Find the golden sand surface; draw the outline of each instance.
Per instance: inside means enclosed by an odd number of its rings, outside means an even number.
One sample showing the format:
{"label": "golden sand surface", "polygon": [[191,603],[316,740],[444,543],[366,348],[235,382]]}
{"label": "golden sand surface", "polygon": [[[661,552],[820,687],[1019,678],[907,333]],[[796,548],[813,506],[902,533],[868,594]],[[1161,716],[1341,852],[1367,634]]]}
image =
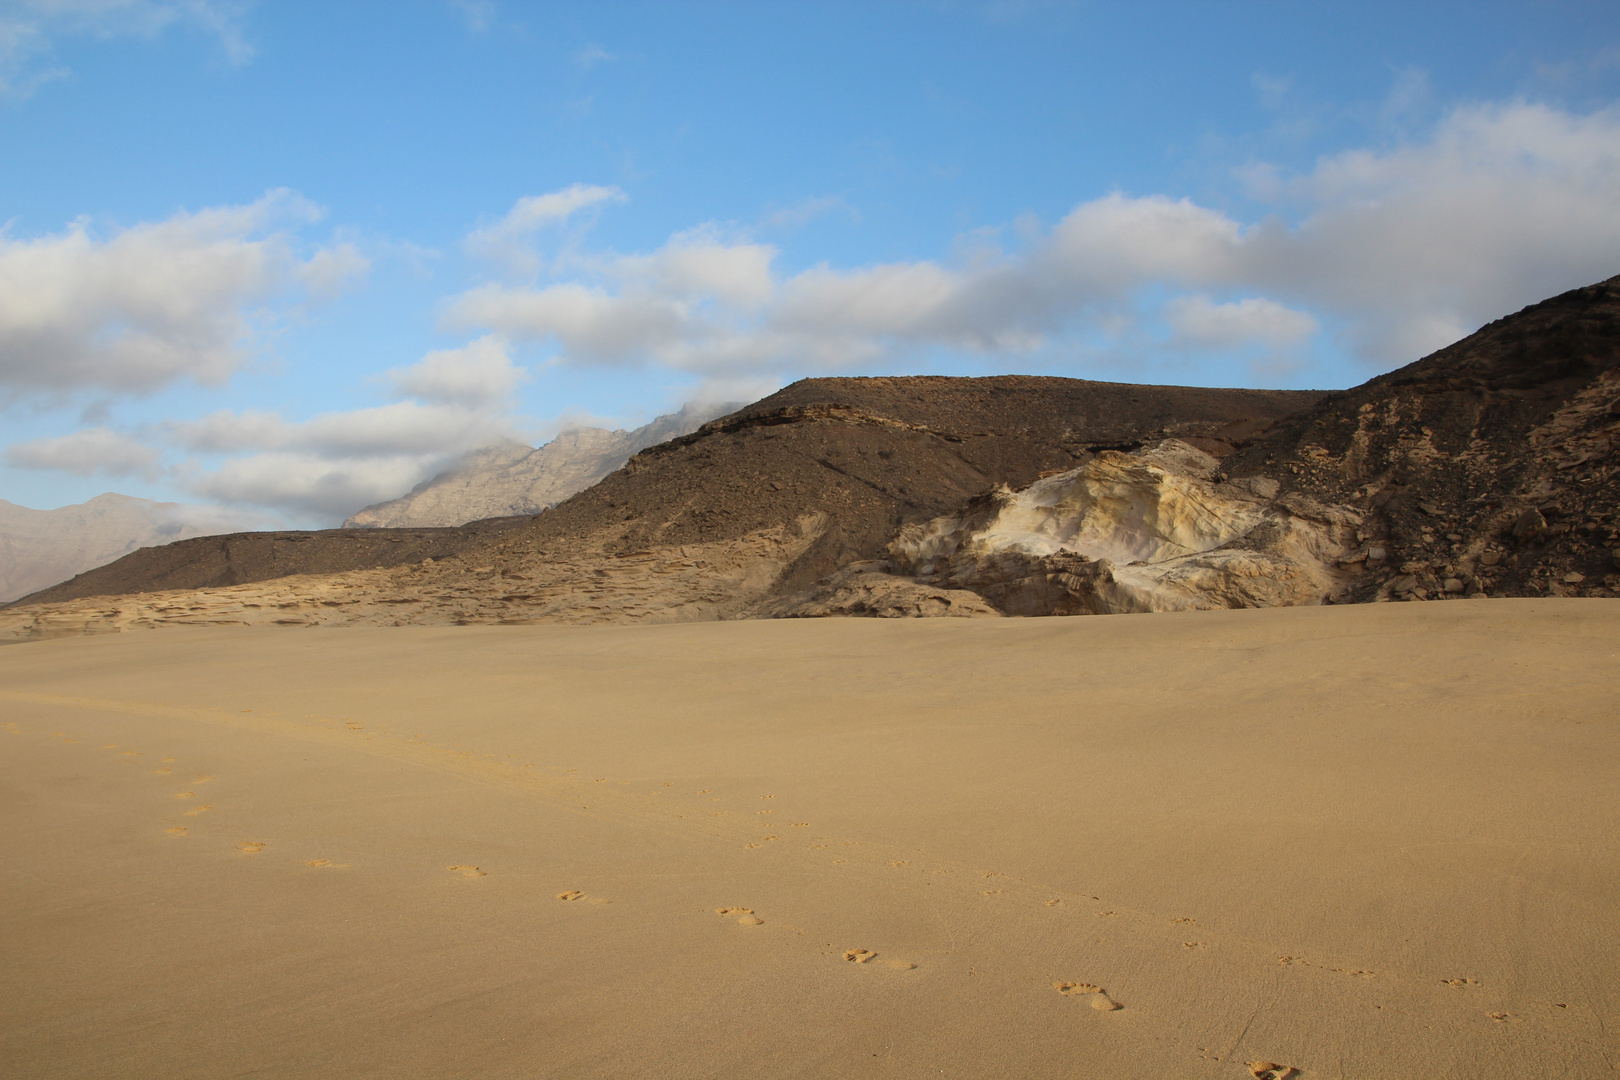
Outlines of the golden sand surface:
{"label": "golden sand surface", "polygon": [[1486,601],[1032,620],[823,620],[652,626],[166,629],[0,647],[0,1076],[20,1078],[783,1078],[1495,1078],[1612,1076],[1620,1059],[1620,601]]}

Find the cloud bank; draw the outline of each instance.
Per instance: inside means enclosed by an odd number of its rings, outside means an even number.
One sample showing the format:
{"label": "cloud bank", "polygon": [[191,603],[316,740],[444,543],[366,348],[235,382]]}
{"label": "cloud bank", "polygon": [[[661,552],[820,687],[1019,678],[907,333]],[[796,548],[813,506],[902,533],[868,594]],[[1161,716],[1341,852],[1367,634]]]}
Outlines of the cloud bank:
{"label": "cloud bank", "polygon": [[[456,454],[513,433],[524,349],[549,351],[554,361],[635,378],[685,376],[695,398],[756,397],[793,376],[927,368],[943,358],[985,358],[1008,370],[1046,365],[1069,374],[1151,372],[1155,363],[1243,362],[1260,382],[1319,349],[1349,355],[1370,375],[1413,360],[1522,305],[1620,272],[1620,109],[1579,113],[1522,102],[1455,108],[1421,138],[1329,156],[1294,174],[1257,160],[1235,174],[1258,208],[1246,215],[1163,194],[1109,193],[1077,204],[1050,226],[1026,221],[962,238],[953,258],[784,269],[784,252],[737,226],[712,223],[680,231],[646,251],[590,250],[582,223],[627,197],[619,188],[582,184],[517,200],[497,222],[469,231],[464,247],[500,275],[445,297],[439,323],[466,340],[375,376],[385,404],[296,420],[268,411],[226,410],[123,432],[107,425],[7,447],[9,465],[87,475],[162,475],[189,494],[326,521],[403,493]],[[319,212],[297,194],[279,190],[248,206],[212,208],[99,236],[83,221],[53,236],[21,240],[0,232],[0,400],[46,407],[92,391],[110,397],[148,394],[181,381],[219,385],[250,355],[256,333],[296,298],[330,296],[368,271],[367,258],[349,242],[312,249],[297,235]]]}
{"label": "cloud bank", "polygon": [[442,318],[447,327],[497,333],[512,341],[548,341],[574,363],[661,366],[717,378],[744,373],[817,374],[943,350],[978,354],[1025,355],[1099,339],[1150,352],[1248,350],[1260,368],[1333,328],[1336,343],[1373,371],[1397,367],[1465,335],[1485,321],[1551,294],[1620,272],[1620,117],[1613,109],[1581,115],[1523,102],[1457,108],[1423,140],[1325,157],[1306,173],[1290,176],[1259,162],[1242,171],[1274,205],[1258,220],[1246,221],[1184,198],[1114,193],[1080,204],[1021,250],[978,247],[957,262],[913,261],[846,269],[818,266],[790,274],[777,273],[778,250],[709,227],[677,235],[650,254],[573,259],[566,279],[547,283],[488,282],[452,298]]}
{"label": "cloud bank", "polygon": [[251,204],[179,213],[164,222],[136,225],[101,239],[83,219],[54,235],[24,241],[0,232],[0,400],[58,401],[89,392],[147,394],[181,379],[216,385],[228,378],[249,354],[256,310],[301,285],[311,295],[328,296],[368,270],[369,262],[349,243],[298,258],[288,226],[306,225],[321,216],[318,208],[294,192],[278,189]]}

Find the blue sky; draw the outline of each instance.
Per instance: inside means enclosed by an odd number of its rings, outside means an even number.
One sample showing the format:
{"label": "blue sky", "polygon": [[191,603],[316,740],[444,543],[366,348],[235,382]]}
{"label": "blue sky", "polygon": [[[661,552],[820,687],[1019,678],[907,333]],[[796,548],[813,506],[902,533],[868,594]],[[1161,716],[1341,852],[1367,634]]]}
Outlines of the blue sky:
{"label": "blue sky", "polygon": [[1409,361],[1531,301],[1620,272],[1620,7],[1611,3],[809,3],[233,2],[226,0],[0,0],[0,499],[44,509],[110,491],[219,507],[256,522],[320,526],[407,489],[462,451],[503,436],[538,442],[572,422],[633,426],[690,401],[750,400],[800,376],[838,374],[1034,372],[1125,381],[1342,388]]}

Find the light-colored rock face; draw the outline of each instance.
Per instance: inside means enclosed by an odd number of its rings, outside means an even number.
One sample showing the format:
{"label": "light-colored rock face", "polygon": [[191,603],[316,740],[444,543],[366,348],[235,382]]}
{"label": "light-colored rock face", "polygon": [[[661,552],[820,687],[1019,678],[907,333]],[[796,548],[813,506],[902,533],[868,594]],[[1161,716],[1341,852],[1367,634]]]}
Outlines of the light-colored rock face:
{"label": "light-colored rock face", "polygon": [[198,536],[238,531],[264,525],[256,516],[211,508],[160,502],[108,493],[82,503],[51,510],[36,510],[0,500],[0,602],[11,601],[112,561],[139,548]]}
{"label": "light-colored rock face", "polygon": [[890,547],[897,568],[923,583],[978,592],[1007,614],[1082,614],[1315,604],[1338,591],[1345,581],[1337,562],[1354,546],[1359,514],[1350,508],[1324,506],[1296,495],[1276,499],[1277,483],[1263,478],[1217,483],[1218,460],[1184,443],[1168,440],[1136,453],[1105,452],[1079,468],[1043,479],[1018,493],[1003,489],[953,515],[905,528]]}
{"label": "light-colored rock face", "polygon": [[624,465],[631,455],[647,447],[690,432],[716,416],[733,410],[732,404],[708,407],[688,406],[680,412],[660,417],[633,432],[587,427],[568,430],[537,449],[509,440],[467,454],[455,465],[400,498],[367,507],[344,521],[344,528],[455,526],[485,518],[536,514],[589,487]]}

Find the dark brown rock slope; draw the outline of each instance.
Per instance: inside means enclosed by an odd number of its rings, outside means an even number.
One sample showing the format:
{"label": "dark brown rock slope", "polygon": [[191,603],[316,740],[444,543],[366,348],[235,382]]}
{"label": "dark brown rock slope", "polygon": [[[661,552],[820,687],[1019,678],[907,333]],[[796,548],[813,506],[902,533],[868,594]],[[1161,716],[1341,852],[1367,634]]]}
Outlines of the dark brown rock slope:
{"label": "dark brown rock slope", "polygon": [[1366,511],[1356,566],[1364,568],[1342,599],[1417,598],[1477,593],[1511,596],[1607,596],[1620,588],[1614,552],[1620,541],[1620,470],[1614,447],[1620,440],[1620,281],[1618,277],[1525,308],[1430,356],[1350,390],[1328,395],[1298,416],[1285,420],[1263,441],[1239,450],[1222,463],[1230,476],[1271,475],[1287,488]]}
{"label": "dark brown rock slope", "polygon": [[526,519],[493,519],[457,528],[430,528],[253,532],[205,536],[142,549],[15,602],[19,605],[62,601],[84,597],[126,595],[178,589],[218,588],[301,574],[326,574],[393,566],[452,555],[480,539]]}
{"label": "dark brown rock slope", "polygon": [[477,545],[478,559],[500,565],[503,551],[591,536],[608,555],[673,544],[705,543],[739,537],[820,514],[827,518],[816,541],[780,575],[773,592],[791,593],[852,562],[880,557],[899,527],[947,512],[998,485],[1024,486],[1045,472],[1072,468],[1101,449],[1133,448],[1168,435],[1226,454],[1321,397],[1319,392],[1154,387],[1032,376],[805,379],[687,436],[641,451],[621,470],[522,527]]}
{"label": "dark brown rock slope", "polygon": [[233,535],[146,549],[18,602],[27,603],[250,583],[291,575],[363,570],[458,555],[460,564],[503,567],[548,551],[557,559],[621,555],[649,547],[725,541],[815,518],[816,541],[783,571],[772,592],[792,592],[853,561],[878,557],[900,526],[946,512],[999,484],[1023,486],[1045,471],[1071,468],[1101,448],[1127,448],[1172,435],[1227,454],[1281,419],[1313,404],[1321,393],[1143,386],[1030,376],[975,378],[934,377],[807,379],[683,437],[644,450],[616,473],[538,517],[494,519],[451,529],[380,529]]}

